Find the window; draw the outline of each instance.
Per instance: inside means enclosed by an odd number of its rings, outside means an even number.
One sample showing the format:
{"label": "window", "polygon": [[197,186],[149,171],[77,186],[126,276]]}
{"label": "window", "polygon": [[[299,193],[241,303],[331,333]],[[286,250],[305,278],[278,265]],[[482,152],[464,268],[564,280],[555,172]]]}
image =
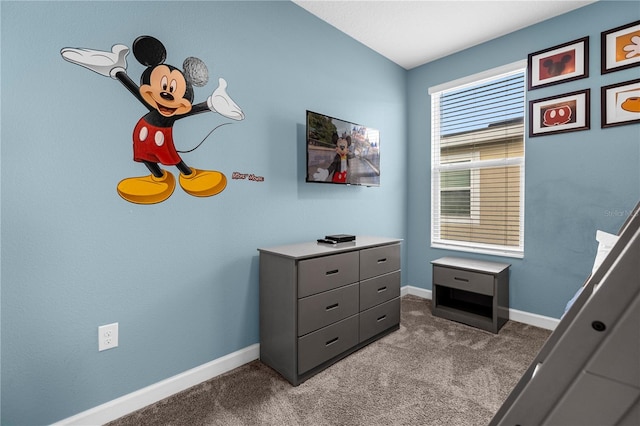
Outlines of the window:
{"label": "window", "polygon": [[517,257],[522,257],[524,252],[524,156],[525,65],[524,61],[430,89],[432,108],[432,186],[431,191],[432,205],[431,242],[433,247]]}
{"label": "window", "polygon": [[[467,167],[459,170],[443,170],[440,175],[441,216],[446,218],[447,222],[466,223],[477,223],[479,219],[479,214],[478,203],[476,203],[478,186],[473,184],[478,180],[477,171]],[[466,152],[468,153],[450,154],[441,159],[441,163],[447,167],[451,167],[452,164],[463,164],[470,165],[474,159],[477,160],[477,154]]]}

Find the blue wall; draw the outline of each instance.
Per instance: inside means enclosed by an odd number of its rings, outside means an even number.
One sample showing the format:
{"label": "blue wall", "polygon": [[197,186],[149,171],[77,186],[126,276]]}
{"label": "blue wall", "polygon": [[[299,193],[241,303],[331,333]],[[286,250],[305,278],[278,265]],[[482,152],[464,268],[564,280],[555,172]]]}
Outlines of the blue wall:
{"label": "blue wall", "polygon": [[589,78],[533,90],[527,93],[527,101],[591,88],[591,130],[535,137],[526,140],[525,201],[525,254],[523,259],[476,256],[511,263],[510,290],[510,306],[514,309],[559,318],[566,303],[590,274],[597,246],[595,239],[596,229],[616,234],[624,220],[640,198],[640,132],[638,124],[601,129],[600,112],[600,87],[639,78],[640,68],[636,68],[600,75],[600,33],[640,19],[640,7],[637,2],[601,1],[414,69],[408,72],[409,155],[408,160],[409,180],[407,253],[408,257],[408,284],[428,289],[432,289],[430,261],[444,255],[458,255],[454,252],[430,248],[430,112],[431,104],[427,88],[527,58],[528,54],[589,35]]}
{"label": "blue wall", "polygon": [[[406,71],[343,34],[291,2],[2,2],[2,424],[28,425],[60,420],[258,342],[258,247],[308,241],[334,232],[404,237],[406,194]],[[146,207],[125,202],[115,192],[120,179],[148,174],[144,166],[132,161],[131,134],[144,109],[118,82],[62,60],[59,50],[64,47],[86,47],[108,50],[116,43],[129,45],[139,34],[152,34],[167,45],[167,62],[179,66],[187,56],[199,56],[209,67],[210,83],[195,90],[195,101],[203,101],[217,86],[218,77],[226,78],[231,96],[244,109],[246,120],[222,127],[197,150],[182,157],[192,166],[222,170],[229,178],[228,188],[216,197],[195,199],[178,188],[166,202]],[[304,121],[306,108],[378,128],[381,133],[381,188],[341,187],[305,183]],[[215,126],[228,121],[215,114],[203,114],[177,122],[174,131],[179,149],[192,148]],[[119,321],[121,343],[117,349],[97,352],[97,326]],[[231,179],[233,171],[264,176],[264,182]],[[136,82],[143,68],[130,53],[128,71]]]}
{"label": "blue wall", "polygon": [[[405,238],[403,284],[431,289],[430,259],[454,253],[429,249],[429,86],[525,58],[527,53],[590,35],[590,78],[531,92],[531,99],[589,87],[592,91],[592,130],[537,138],[527,141],[525,258],[513,262],[511,302],[515,309],[556,317],[587,275],[595,254],[595,229],[615,232],[640,196],[640,156],[638,124],[603,130],[599,129],[599,86],[637,78],[639,68],[600,76],[599,71],[599,32],[639,19],[637,2],[601,2],[407,72],[289,2],[2,2],[2,131],[1,135],[2,327],[2,424],[43,424],[63,419],[258,342],[258,273],[256,248],[313,239],[322,234],[344,232]],[[202,147],[184,158],[193,166],[264,176],[264,183],[230,179],[226,191],[212,198],[194,198],[177,189],[170,199],[153,207],[125,203],[114,190],[119,179],[146,173],[131,157],[131,131],[142,113],[140,105],[119,83],[63,61],[58,51],[67,46],[107,49],[118,42],[129,45],[140,34],[153,34],[168,46],[168,63],[180,64],[186,56],[199,56],[209,66],[211,82],[196,91],[196,102],[207,98],[219,76],[228,79],[230,94],[244,110],[247,119],[219,129]],[[382,184],[381,188],[337,187],[304,183],[304,112],[307,108],[380,128],[382,139]],[[226,121],[213,114],[204,114],[175,125],[176,140],[191,148],[214,126]],[[120,323],[120,347],[97,353],[97,326],[112,322]],[[130,54],[128,70],[135,80],[142,68]]]}

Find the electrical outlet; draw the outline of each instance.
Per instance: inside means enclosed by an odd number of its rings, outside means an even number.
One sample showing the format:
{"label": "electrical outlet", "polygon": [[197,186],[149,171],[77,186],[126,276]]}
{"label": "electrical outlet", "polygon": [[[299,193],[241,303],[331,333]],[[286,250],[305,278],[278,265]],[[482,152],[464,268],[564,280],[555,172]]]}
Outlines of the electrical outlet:
{"label": "electrical outlet", "polygon": [[118,323],[113,323],[107,325],[99,326],[98,331],[99,351],[103,351],[109,349],[114,348],[118,346]]}

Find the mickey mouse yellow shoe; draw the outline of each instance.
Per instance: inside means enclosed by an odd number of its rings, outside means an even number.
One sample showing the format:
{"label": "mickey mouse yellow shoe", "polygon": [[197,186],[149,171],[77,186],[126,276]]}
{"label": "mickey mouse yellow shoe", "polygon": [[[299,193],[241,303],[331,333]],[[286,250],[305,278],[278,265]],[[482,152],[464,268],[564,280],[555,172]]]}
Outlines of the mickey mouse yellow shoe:
{"label": "mickey mouse yellow shoe", "polygon": [[206,197],[215,195],[221,192],[225,189],[227,182],[226,176],[222,173],[217,171],[210,171],[191,168],[192,173],[189,175],[180,174],[179,179],[180,184],[184,191],[191,195],[199,197]]}
{"label": "mickey mouse yellow shoe", "polygon": [[170,172],[163,170],[164,176],[159,178],[152,175],[128,178],[120,181],[117,187],[118,194],[124,199],[130,202],[138,204],[151,204],[163,202],[171,196],[175,188],[175,177]]}

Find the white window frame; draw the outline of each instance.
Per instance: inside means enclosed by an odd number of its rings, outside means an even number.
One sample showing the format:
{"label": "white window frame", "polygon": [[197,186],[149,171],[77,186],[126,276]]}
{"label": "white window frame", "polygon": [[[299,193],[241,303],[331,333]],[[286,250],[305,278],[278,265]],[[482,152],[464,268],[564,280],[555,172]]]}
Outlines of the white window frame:
{"label": "white window frame", "polygon": [[[440,155],[439,150],[433,150],[433,143],[440,126],[437,121],[439,116],[439,105],[432,105],[432,122],[431,151],[432,155],[431,170],[431,247],[436,248],[510,257],[519,258],[524,258],[524,247],[525,175],[524,171],[525,157],[524,151],[522,157],[502,159],[482,162],[484,167],[511,166],[517,166],[521,167],[520,182],[520,218],[519,247],[502,246],[472,242],[448,240],[442,240],[435,233],[441,223],[471,223],[475,220],[479,221],[479,205],[472,202],[472,211],[470,219],[447,217],[441,217],[440,211],[440,171],[453,170],[459,167],[469,168],[466,162],[447,164],[440,164]],[[526,75],[527,60],[519,61],[429,88],[429,96],[452,89],[478,85],[484,81],[496,79],[506,74],[523,71]],[[523,116],[525,121],[523,129],[527,129],[525,99],[523,99]],[[523,143],[526,143],[526,135],[523,130]],[[472,201],[477,199],[472,192]],[[473,164],[475,159],[470,159]]]}
{"label": "white window frame", "polygon": [[[441,220],[448,223],[457,223],[478,224],[480,220],[479,198],[480,194],[479,184],[477,186],[479,172],[476,168],[470,171],[470,213],[469,217],[452,216],[442,215]],[[447,171],[468,170],[468,164],[479,159],[479,153],[468,154],[455,154],[447,156],[448,159],[455,159],[464,160],[453,163],[448,163],[440,164],[440,172]],[[438,181],[440,177],[440,173],[436,173]],[[440,212],[440,206],[438,206],[438,212]],[[442,189],[438,183],[438,188]]]}

